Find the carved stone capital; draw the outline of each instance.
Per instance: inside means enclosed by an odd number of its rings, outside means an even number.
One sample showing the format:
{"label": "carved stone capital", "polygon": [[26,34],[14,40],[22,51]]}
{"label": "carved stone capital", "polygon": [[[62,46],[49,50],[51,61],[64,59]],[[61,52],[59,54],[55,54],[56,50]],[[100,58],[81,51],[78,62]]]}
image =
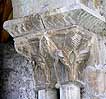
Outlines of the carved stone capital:
{"label": "carved stone capital", "polygon": [[[79,80],[79,77],[81,72],[86,65],[86,63],[89,58],[90,53],[90,49],[92,45],[93,33],[90,32],[84,29],[79,27],[72,24],[69,25],[65,27],[64,25],[60,27],[57,29],[54,27],[50,29],[46,29],[47,25],[43,19],[42,21],[41,15],[37,14],[38,15],[33,15],[26,17],[10,21],[6,22],[4,26],[14,38],[15,43],[15,47],[17,51],[17,52],[31,60],[34,66],[35,75],[36,85],[39,88],[54,87],[54,86],[56,82],[61,83],[63,83],[69,81],[74,81]],[[57,19],[58,20],[57,22],[61,23],[61,22],[65,24],[63,21],[58,18]],[[51,21],[55,22],[54,20]],[[62,17],[60,13],[60,16]],[[43,18],[44,19],[44,15]]]}
{"label": "carved stone capital", "polygon": [[4,28],[9,32],[11,36],[15,38],[24,36],[25,35],[33,33],[37,33],[39,31],[44,31],[44,27],[42,23],[41,16],[38,14],[33,14],[25,17],[12,20],[6,21],[4,24]]}

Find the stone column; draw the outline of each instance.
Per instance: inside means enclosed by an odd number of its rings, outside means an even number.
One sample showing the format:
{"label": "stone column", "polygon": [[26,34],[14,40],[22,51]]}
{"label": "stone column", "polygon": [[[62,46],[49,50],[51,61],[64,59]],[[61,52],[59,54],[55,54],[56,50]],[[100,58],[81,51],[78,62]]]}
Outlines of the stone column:
{"label": "stone column", "polygon": [[38,93],[38,99],[57,99],[57,90],[55,89],[46,89],[48,90],[42,89],[44,90],[39,90]]}
{"label": "stone column", "polygon": [[61,85],[60,90],[60,99],[80,99],[80,86],[73,83],[71,83],[67,84]]}

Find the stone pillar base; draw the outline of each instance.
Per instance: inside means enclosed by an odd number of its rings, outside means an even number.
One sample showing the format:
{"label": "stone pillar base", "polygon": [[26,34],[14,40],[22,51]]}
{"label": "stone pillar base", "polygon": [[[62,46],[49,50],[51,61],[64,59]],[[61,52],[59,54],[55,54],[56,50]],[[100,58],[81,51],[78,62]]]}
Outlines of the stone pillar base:
{"label": "stone pillar base", "polygon": [[57,90],[55,89],[46,89],[48,90],[42,89],[44,90],[39,90],[38,93],[38,99],[57,99]]}
{"label": "stone pillar base", "polygon": [[80,86],[77,85],[72,83],[68,83],[70,84],[65,84],[60,87],[60,99],[80,99]]}

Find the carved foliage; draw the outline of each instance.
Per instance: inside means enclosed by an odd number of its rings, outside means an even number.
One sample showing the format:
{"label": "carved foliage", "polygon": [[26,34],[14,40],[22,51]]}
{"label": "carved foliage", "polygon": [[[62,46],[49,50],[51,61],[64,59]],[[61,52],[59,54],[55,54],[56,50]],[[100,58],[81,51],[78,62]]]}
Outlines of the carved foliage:
{"label": "carved foliage", "polygon": [[[51,69],[54,65],[55,74],[58,82],[59,80],[60,82],[60,77],[61,75],[59,73],[58,66],[60,66],[60,64],[63,64],[68,71],[69,80],[78,80],[78,74],[81,72],[85,65],[87,60],[88,60],[90,54],[90,50],[92,37],[90,35],[92,34],[84,32],[78,28],[74,27],[76,28],[71,28],[62,30],[54,31],[50,31],[41,35],[40,37],[37,37],[37,35],[32,38],[24,38],[24,40],[19,38],[19,41],[17,38],[15,45],[16,43],[16,47],[19,52],[31,60],[32,60],[35,66],[34,65],[35,75],[36,81],[39,81],[36,83],[40,84],[42,83],[42,79],[41,81],[40,78],[42,78],[44,83],[48,85],[51,83]],[[39,74],[41,77],[39,78]]]}
{"label": "carved foliage", "polygon": [[[40,39],[36,37],[32,39],[33,38],[27,39],[26,39],[22,37],[23,38],[15,39],[15,45],[17,52],[28,58],[30,60],[31,60],[32,63],[34,68],[35,76],[36,84],[37,88],[41,88],[50,87],[51,83],[51,82],[54,83],[53,80],[51,81],[51,67],[53,62],[51,62],[52,58],[51,60],[50,56],[47,51],[45,47],[45,46],[43,46],[41,45],[42,48],[40,48]],[[43,40],[42,43],[44,45],[45,45],[45,40],[43,39],[41,40]],[[43,49],[42,51],[40,50]]]}
{"label": "carved foliage", "polygon": [[[65,35],[61,33],[61,31],[58,31],[58,34],[61,34],[59,35],[57,35],[57,32],[52,38],[53,41],[56,45],[58,49],[62,51],[64,57],[63,58],[59,58],[59,61],[63,64],[64,64],[67,69],[68,67],[69,73],[69,80],[78,80],[78,75],[81,71],[85,65],[85,64],[89,57],[90,53],[90,48],[92,44],[91,43],[91,39],[92,39],[90,35],[90,34],[85,33],[81,31],[75,30],[75,28],[73,32],[73,30],[66,31],[62,31],[63,32],[68,32],[66,33],[65,34]],[[62,39],[60,39],[64,41],[62,45],[64,46],[62,46],[60,45],[59,38],[63,38]],[[71,43],[68,43],[69,42]]]}

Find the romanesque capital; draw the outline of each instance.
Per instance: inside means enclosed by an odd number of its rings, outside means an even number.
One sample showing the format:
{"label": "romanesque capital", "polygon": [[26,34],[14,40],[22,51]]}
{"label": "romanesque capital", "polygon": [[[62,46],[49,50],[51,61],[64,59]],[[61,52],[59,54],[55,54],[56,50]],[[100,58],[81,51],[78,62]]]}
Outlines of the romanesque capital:
{"label": "romanesque capital", "polygon": [[[34,67],[36,83],[38,83],[36,85],[41,87],[43,88],[47,87],[54,86],[56,82],[60,83],[64,83],[68,81],[75,81],[79,80],[80,73],[81,73],[83,69],[86,65],[86,63],[89,58],[90,53],[90,49],[92,45],[93,33],[90,32],[84,29],[79,27],[76,25],[71,25],[70,27],[66,27],[57,29],[56,28],[52,29],[45,29],[45,25],[43,21],[41,16],[38,14],[34,15],[33,15],[18,19],[10,21],[7,21],[4,25],[4,26],[14,38],[15,43],[15,47],[17,51],[17,52],[31,60]],[[62,21],[61,19],[60,22]]]}

